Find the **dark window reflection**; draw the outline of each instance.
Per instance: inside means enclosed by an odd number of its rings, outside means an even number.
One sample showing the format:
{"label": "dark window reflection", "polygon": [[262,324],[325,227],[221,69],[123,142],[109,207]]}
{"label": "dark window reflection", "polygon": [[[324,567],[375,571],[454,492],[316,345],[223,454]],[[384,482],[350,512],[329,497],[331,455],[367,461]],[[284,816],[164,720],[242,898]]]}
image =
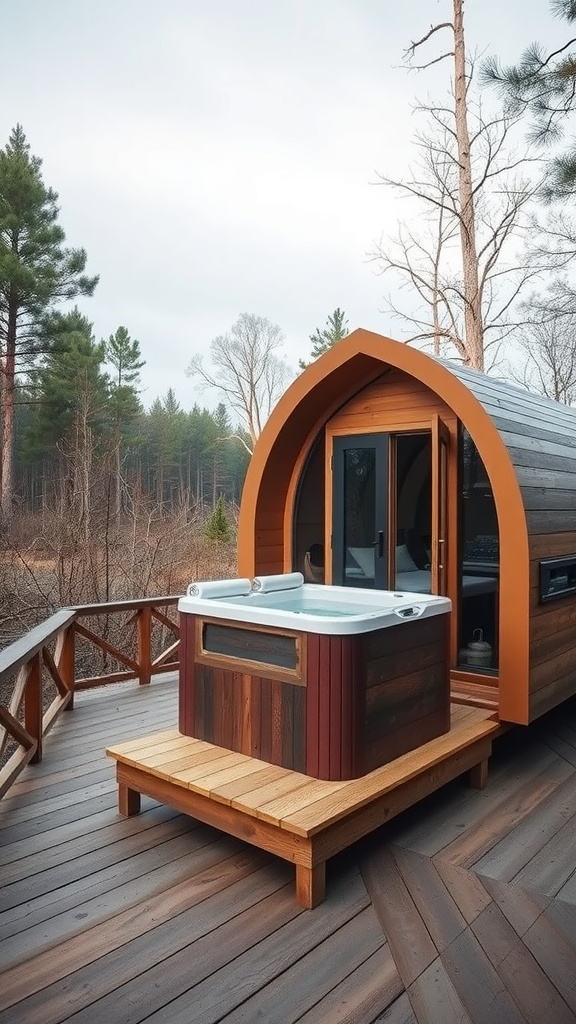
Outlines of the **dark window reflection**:
{"label": "dark window reflection", "polygon": [[499,538],[495,502],[486,469],[474,442],[466,430],[462,429],[460,437],[460,550],[459,647],[458,666],[471,672],[494,673],[498,667],[498,602],[499,580]]}

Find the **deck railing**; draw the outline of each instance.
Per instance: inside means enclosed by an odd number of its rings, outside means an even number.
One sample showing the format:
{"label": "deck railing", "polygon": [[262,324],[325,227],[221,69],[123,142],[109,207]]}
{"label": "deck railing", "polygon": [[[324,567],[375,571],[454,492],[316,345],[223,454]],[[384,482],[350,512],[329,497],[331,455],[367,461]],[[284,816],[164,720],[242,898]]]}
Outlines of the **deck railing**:
{"label": "deck railing", "polygon": [[[180,633],[178,621],[170,617],[169,610],[177,605],[178,597],[172,596],[80,606],[60,610],[0,652],[0,798],[5,794],[26,764],[42,760],[43,738],[61,712],[72,709],[75,691],[136,679],[145,686],[155,674],[178,670]],[[95,655],[100,672],[94,673]]]}

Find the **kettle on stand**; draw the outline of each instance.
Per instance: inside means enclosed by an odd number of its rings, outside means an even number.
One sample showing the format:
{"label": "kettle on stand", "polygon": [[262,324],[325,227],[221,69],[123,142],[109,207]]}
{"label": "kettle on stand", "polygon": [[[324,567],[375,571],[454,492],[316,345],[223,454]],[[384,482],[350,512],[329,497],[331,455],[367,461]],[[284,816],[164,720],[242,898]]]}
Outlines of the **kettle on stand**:
{"label": "kettle on stand", "polygon": [[465,654],[468,665],[482,668],[490,667],[492,658],[492,647],[488,642],[483,639],[483,633],[482,629],[478,628],[473,630],[473,639],[467,646],[465,650]]}

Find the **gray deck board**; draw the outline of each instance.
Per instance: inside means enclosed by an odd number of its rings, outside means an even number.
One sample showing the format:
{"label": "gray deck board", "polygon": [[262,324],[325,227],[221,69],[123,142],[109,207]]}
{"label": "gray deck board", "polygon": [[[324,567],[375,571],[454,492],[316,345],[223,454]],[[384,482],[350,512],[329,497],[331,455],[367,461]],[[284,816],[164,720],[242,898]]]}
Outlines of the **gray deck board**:
{"label": "gray deck board", "polygon": [[144,797],[140,816],[124,818],[118,814],[113,764],[104,757],[105,746],[176,724],[177,691],[174,679],[157,677],[148,688],[129,684],[77,695],[74,709],[61,716],[46,739],[43,763],[27,767],[0,806],[0,1023],[32,1020],[37,1024],[161,1021],[302,1024],[499,1024],[576,1021],[576,816],[576,700],[525,731],[498,739],[487,789],[478,793],[459,779],[329,862],[326,900],[314,912],[303,911],[295,901],[292,866]]}

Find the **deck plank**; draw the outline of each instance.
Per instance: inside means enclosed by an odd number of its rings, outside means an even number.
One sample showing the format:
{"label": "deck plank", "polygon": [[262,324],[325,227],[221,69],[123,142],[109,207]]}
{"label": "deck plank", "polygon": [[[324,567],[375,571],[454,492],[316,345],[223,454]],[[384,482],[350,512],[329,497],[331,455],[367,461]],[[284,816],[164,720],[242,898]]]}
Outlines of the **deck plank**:
{"label": "deck plank", "polygon": [[404,989],[388,944],[379,945],[377,950],[298,1019],[298,1024],[325,1024],[332,1021],[342,1024],[363,1024],[373,1020],[386,1010],[402,993]]}
{"label": "deck plank", "polygon": [[576,943],[549,907],[531,926],[524,935],[524,943],[550,980],[560,993],[570,1008],[576,1013]]}
{"label": "deck plank", "polygon": [[136,887],[142,897],[154,883],[157,871],[177,865],[181,861],[185,871],[187,866],[186,858],[195,851],[214,841],[218,834],[200,825],[165,843],[159,849],[153,846],[127,858],[119,864],[115,863],[95,874],[87,874],[84,878],[48,891],[32,900],[26,898],[25,882],[22,886],[22,901],[0,916],[0,935],[5,928],[11,934],[79,907],[88,900],[95,900],[115,891],[118,906],[122,901],[126,887]]}
{"label": "deck plank", "polygon": [[[514,879],[519,885],[533,887],[537,885],[546,894],[557,895],[574,875],[576,868],[576,859],[574,853],[576,845],[576,785],[573,785],[570,801],[574,812],[571,816],[540,848],[517,874]],[[550,830],[540,827],[539,834],[545,839]],[[549,819],[545,819],[547,825]]]}
{"label": "deck plank", "polygon": [[481,880],[472,872],[455,866],[450,863],[435,857],[434,864],[435,868],[467,924],[471,924],[482,911],[490,904],[492,897]]}
{"label": "deck plank", "polygon": [[404,992],[390,1006],[384,1013],[377,1017],[373,1024],[419,1024],[412,1008],[408,994]]}
{"label": "deck plank", "polygon": [[526,891],[516,885],[512,885],[484,876],[482,882],[484,887],[518,934],[523,937],[525,933],[547,908],[550,904],[551,898],[534,891]]}
{"label": "deck plank", "polygon": [[[544,856],[544,864],[555,859],[555,853],[571,847],[574,842],[574,810],[576,806],[576,775],[565,762],[561,762],[562,766],[560,774],[563,778],[554,792],[548,795],[543,805],[539,805],[513,828],[485,854],[475,862],[475,869],[483,874],[508,881],[516,880],[521,884],[532,875],[537,877],[543,865],[540,858]],[[570,874],[568,870],[559,882],[558,889]],[[550,766],[550,776],[556,776],[556,766]],[[572,816],[572,825],[568,824]]]}
{"label": "deck plank", "polygon": [[467,923],[432,862],[428,859],[398,847],[393,847],[393,856],[402,878],[436,948],[440,953],[467,927]]}
{"label": "deck plank", "polygon": [[[95,959],[87,952],[85,965],[71,972],[65,960],[51,966],[41,960],[37,974],[34,957],[8,978],[0,993],[0,1007],[10,1006],[27,991],[32,993],[19,1001],[23,1019],[48,1024],[80,1012],[116,992],[120,987],[136,978],[140,987],[142,975],[182,949],[187,948],[197,939],[208,935],[222,923],[235,920],[235,929],[239,927],[236,918],[252,907],[260,905],[267,896],[286,888],[287,876],[283,865],[273,864],[235,880],[223,875],[228,884],[214,893],[210,899],[203,899],[184,912],[142,932],[119,947],[113,938],[113,930],[109,927],[107,948]],[[78,959],[82,958],[81,939],[76,938],[74,948]],[[118,1005],[116,995],[112,995],[109,1001],[112,1014]],[[110,1019],[101,1013],[92,1018],[99,1021]],[[43,987],[52,970],[53,976],[51,983]],[[63,1018],[62,1013],[68,1003],[68,1011]]]}
{"label": "deck plank", "polygon": [[478,917],[472,926],[472,930],[490,961],[504,982],[527,1021],[537,1024],[547,1020],[552,1021],[556,1024],[573,1024],[574,1016],[562,997],[513,928],[496,905],[492,905]]}
{"label": "deck plank", "polygon": [[[358,875],[355,883],[350,882],[350,892],[344,897],[346,886],[336,899],[321,905],[316,922],[298,919],[280,929],[264,941],[249,949],[224,971],[216,972],[170,1006],[171,1024],[215,1024],[223,1018],[231,1024],[252,1024],[256,1019],[272,1024],[291,1024],[337,983],[362,963],[384,942],[372,909],[361,904],[368,902]],[[282,998],[275,982],[282,978]],[[156,1020],[152,1015],[150,1024]]]}
{"label": "deck plank", "polygon": [[440,957],[428,966],[410,986],[409,995],[411,1003],[416,1013],[417,1021],[430,1024],[474,1024],[474,1019],[469,1016],[459,996],[446,971]]}
{"label": "deck plank", "polygon": [[466,928],[442,954],[442,961],[448,975],[461,1001],[475,1024],[525,1024],[525,1018],[509,991],[470,928]]}
{"label": "deck plank", "polygon": [[442,850],[442,857],[462,867],[470,867],[479,863],[501,840],[514,841],[514,833],[516,828],[541,807],[545,807],[549,799],[569,777],[571,769],[565,762],[557,757],[536,779],[532,779],[517,787],[513,806],[507,798],[492,808],[476,825]]}
{"label": "deck plank", "polygon": [[[403,843],[418,853],[432,857],[439,853],[443,860],[450,856],[450,845],[471,833],[500,806],[514,800],[519,786],[532,780],[548,770],[549,766],[557,761],[557,756],[546,746],[537,742],[527,749],[523,744],[516,753],[512,754],[512,736],[508,735],[497,739],[489,769],[489,785],[483,790],[470,793],[469,788],[460,779],[408,814],[406,826],[403,830]],[[446,808],[447,814],[441,814],[442,806]]]}
{"label": "deck plank", "polygon": [[[54,943],[59,942],[59,948],[68,972],[82,966],[114,947],[118,947],[149,928],[187,909],[222,888],[227,874],[231,881],[253,872],[259,864],[236,840],[224,836],[187,852],[194,855],[196,874],[191,878],[187,857],[182,857],[118,888],[112,888],[34,925],[24,921],[16,940],[4,939],[3,960],[5,970],[33,956],[37,974],[45,971],[47,980],[54,980],[55,971],[50,960]],[[108,935],[112,924],[114,931],[114,941]],[[260,864],[267,863],[266,855],[262,854]],[[78,943],[78,935],[84,936]]]}
{"label": "deck plank", "polygon": [[411,893],[405,884],[391,852],[385,850],[371,855],[363,862],[362,869],[367,888],[392,951],[401,978],[406,989],[436,959],[438,952],[418,911]]}

